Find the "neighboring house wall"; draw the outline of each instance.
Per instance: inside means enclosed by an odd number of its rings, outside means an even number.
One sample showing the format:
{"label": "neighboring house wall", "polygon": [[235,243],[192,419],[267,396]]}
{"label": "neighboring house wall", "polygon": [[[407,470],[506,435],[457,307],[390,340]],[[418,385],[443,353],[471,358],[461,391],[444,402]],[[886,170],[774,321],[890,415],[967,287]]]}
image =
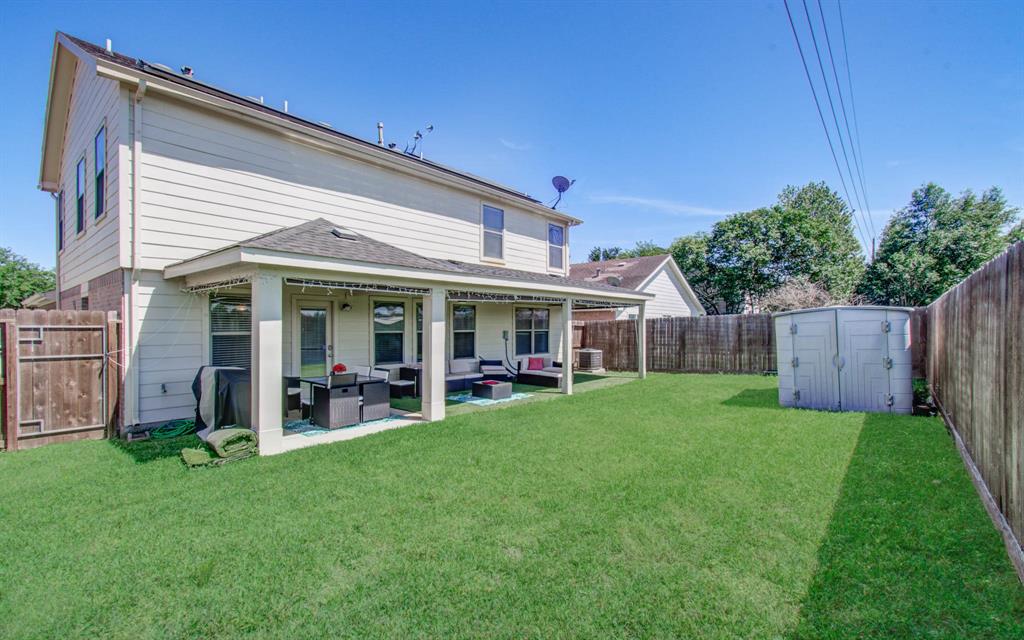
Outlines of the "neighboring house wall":
{"label": "neighboring house wall", "polygon": [[[64,248],[58,255],[60,281],[57,288],[61,292],[62,308],[71,308],[63,304],[70,288],[87,283],[120,267],[119,252],[119,148],[124,141],[121,123],[121,90],[115,81],[98,78],[84,63],[79,62],[76,69],[68,122],[65,132],[61,162],[60,186],[64,193],[63,204]],[[104,211],[100,217],[96,217],[96,164],[94,152],[94,140],[101,127],[106,127]],[[84,229],[79,235],[76,228],[76,196],[77,164],[85,158]]]}
{"label": "neighboring house wall", "polygon": [[[670,272],[670,267],[666,264],[657,271],[639,291],[646,293],[654,294],[655,298],[646,304],[646,317],[650,318],[667,316],[674,317],[685,317],[693,315],[700,315],[701,310],[693,307],[688,298],[682,286]],[[634,307],[620,311],[617,315],[617,319],[627,318],[638,310]]]}
{"label": "neighboring house wall", "polygon": [[505,211],[505,267],[541,272],[548,272],[548,218],[366,162],[358,161],[298,141],[267,129],[151,94],[142,102],[143,120],[141,199],[142,268],[155,269],[260,234],[322,216],[356,231],[428,257],[482,262],[481,208],[484,203],[499,207]]}

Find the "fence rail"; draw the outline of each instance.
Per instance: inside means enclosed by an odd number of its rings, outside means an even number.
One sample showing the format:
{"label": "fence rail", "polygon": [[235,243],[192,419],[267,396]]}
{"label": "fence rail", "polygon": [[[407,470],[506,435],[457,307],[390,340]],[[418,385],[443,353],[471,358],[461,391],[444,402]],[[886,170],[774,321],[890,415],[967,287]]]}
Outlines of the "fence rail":
{"label": "fence rail", "polygon": [[[767,314],[660,318],[647,319],[647,366],[650,371],[760,373],[776,370],[776,357],[771,316]],[[636,370],[636,323],[633,319],[612,321],[591,321],[584,323],[580,344],[584,347],[602,349],[605,368],[613,370]]]}
{"label": "fence rail", "polygon": [[968,466],[975,466],[999,512],[1014,535],[1018,553],[1024,534],[1024,243],[1017,243],[927,307],[923,322],[927,329],[925,365],[932,392],[950,426],[969,454]]}
{"label": "fence rail", "polygon": [[119,323],[116,312],[92,311],[0,310],[0,348],[2,352],[2,426],[4,449],[13,450],[56,442],[109,436],[115,428],[119,397],[119,374],[112,362],[119,343]]}

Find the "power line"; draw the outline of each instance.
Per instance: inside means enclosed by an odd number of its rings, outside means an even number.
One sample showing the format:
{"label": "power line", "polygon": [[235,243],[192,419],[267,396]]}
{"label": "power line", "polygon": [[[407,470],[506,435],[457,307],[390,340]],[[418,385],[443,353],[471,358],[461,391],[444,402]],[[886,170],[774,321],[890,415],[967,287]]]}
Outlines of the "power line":
{"label": "power line", "polygon": [[806,18],[826,92],[829,102],[831,112],[844,157],[847,170],[858,206],[856,213],[860,214],[865,230],[868,227],[856,182],[850,164],[849,159],[836,112],[820,52],[806,0],[802,0]]}
{"label": "power line", "polygon": [[[845,179],[841,170],[831,137],[830,132],[826,124],[818,97],[809,70],[788,4],[788,0],[783,0],[787,15],[798,50],[808,83],[810,87],[815,104],[834,162],[835,167],[839,176],[847,202],[852,210],[852,205]],[[861,229],[860,223],[855,216],[852,216],[862,241],[867,249],[867,244],[864,233]]]}
{"label": "power line", "polygon": [[[853,90],[845,27],[841,4],[841,0],[837,0],[837,4],[842,37],[844,58],[848,83],[848,88],[851,105],[851,110],[854,121],[854,130],[856,138],[857,154],[859,156],[860,168],[860,175],[862,179],[865,173],[864,166],[864,155],[862,151],[860,135]],[[865,201],[868,207],[869,217],[871,224],[872,237],[876,235],[873,223],[873,215],[868,200],[866,189],[864,189]],[[855,156],[855,162],[858,160]]]}

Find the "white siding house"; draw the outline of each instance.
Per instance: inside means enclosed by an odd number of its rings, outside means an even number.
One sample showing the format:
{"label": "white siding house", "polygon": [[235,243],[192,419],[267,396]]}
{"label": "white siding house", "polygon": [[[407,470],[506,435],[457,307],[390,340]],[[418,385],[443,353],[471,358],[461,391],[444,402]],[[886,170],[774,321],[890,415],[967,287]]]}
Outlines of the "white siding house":
{"label": "white siding house", "polygon": [[[568,278],[568,234],[580,221],[502,185],[338,132],[168,70],[59,33],[55,38],[39,187],[62,197],[58,220],[63,232],[58,258],[60,308],[119,309],[124,318],[122,422],[126,429],[192,415],[196,407],[190,384],[203,365],[240,364],[252,372],[253,421],[265,454],[289,448],[281,432],[281,378],[325,371],[332,363],[395,368],[423,363],[423,418],[442,418],[447,370],[491,358],[511,365],[528,356],[569,359],[573,308],[645,304],[651,295]],[[99,131],[106,132],[102,165],[93,155]],[[104,177],[103,211],[95,205],[97,176]],[[78,234],[78,193],[84,197],[84,229]],[[559,377],[564,392],[572,391],[572,375]]]}
{"label": "white siding house", "polygon": [[[579,281],[608,284],[653,296],[646,304],[646,317],[686,317],[707,314],[686,279],[670,255],[657,255],[634,258],[611,259],[606,261],[572,264],[570,277]],[[591,309],[578,313],[578,319],[613,320],[635,318],[639,311],[638,307],[611,307],[607,309]]]}

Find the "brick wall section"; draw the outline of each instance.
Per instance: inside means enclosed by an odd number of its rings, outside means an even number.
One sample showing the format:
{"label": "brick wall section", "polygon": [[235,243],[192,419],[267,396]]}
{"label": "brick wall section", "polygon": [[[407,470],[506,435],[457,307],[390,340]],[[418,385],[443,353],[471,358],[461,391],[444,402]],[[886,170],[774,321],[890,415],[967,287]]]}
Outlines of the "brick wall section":
{"label": "brick wall section", "polygon": [[61,310],[76,310],[80,308],[81,289],[81,285],[76,285],[60,292],[60,303],[57,307]]}
{"label": "brick wall section", "polygon": [[88,289],[89,303],[90,310],[114,311],[122,312],[123,280],[122,271],[118,269],[90,280]]}

